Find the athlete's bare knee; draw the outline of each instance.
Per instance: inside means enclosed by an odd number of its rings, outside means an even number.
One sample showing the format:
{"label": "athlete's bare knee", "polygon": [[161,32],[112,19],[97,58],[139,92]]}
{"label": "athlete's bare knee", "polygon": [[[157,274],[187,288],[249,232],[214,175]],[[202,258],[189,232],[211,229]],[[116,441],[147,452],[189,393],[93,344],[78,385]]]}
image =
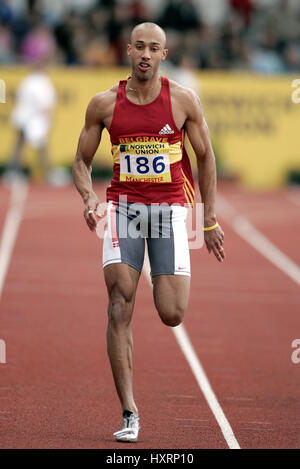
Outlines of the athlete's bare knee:
{"label": "athlete's bare knee", "polygon": [[175,327],[179,325],[182,321],[184,316],[184,310],[180,308],[171,308],[173,309],[169,309],[169,311],[163,310],[165,311],[158,311],[161,319],[164,324],[171,327]]}
{"label": "athlete's bare knee", "polygon": [[174,315],[175,316],[161,317],[163,323],[168,326],[173,327],[175,327],[182,323],[182,318]]}
{"label": "athlete's bare knee", "polygon": [[126,326],[130,323],[132,314],[132,305],[133,295],[125,297],[118,292],[112,292],[110,296],[108,310],[108,318],[110,326],[115,327]]}
{"label": "athlete's bare knee", "polygon": [[128,306],[125,302],[120,299],[116,301],[109,304],[108,317],[109,325],[114,328],[122,327],[127,326],[129,325],[131,318],[131,312],[128,307]]}

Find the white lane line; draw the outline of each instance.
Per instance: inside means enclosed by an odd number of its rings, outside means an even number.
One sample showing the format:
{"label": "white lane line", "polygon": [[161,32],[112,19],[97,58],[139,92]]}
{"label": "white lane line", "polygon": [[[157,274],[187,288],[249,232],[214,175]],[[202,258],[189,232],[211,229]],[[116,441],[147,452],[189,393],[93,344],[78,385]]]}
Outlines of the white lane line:
{"label": "white lane line", "polygon": [[[230,449],[241,449],[236,439],[232,429],[216,397],[203,368],[192,345],[184,326],[181,324],[173,328],[173,326],[171,329],[189,365],[200,388],[221,430],[227,444]],[[152,282],[150,272],[150,265],[148,256],[146,252],[143,271],[150,285],[152,286]]]}
{"label": "white lane line", "polygon": [[17,180],[12,182],[11,189],[10,205],[6,217],[1,240],[0,243],[0,300],[2,293],[4,284],[10,261],[17,235],[20,223],[22,219],[23,212],[28,190],[28,185],[26,181],[21,181]]}
{"label": "white lane line", "polygon": [[300,267],[295,263],[265,236],[248,220],[246,216],[239,214],[235,209],[224,197],[219,194],[217,198],[218,212],[223,219],[232,226],[233,230],[243,239],[290,278],[300,286]]}

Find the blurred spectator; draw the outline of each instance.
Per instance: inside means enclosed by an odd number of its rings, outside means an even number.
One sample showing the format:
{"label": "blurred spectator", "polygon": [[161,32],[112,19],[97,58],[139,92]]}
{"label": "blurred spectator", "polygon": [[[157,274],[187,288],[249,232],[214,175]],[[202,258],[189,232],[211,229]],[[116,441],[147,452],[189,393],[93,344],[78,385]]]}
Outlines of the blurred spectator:
{"label": "blurred spectator", "polygon": [[0,22],[2,22],[4,24],[9,24],[11,21],[13,16],[13,12],[10,5],[8,4],[8,0],[0,0]]}
{"label": "blurred spectator", "polygon": [[194,2],[197,8],[203,23],[208,26],[213,27],[221,27],[226,20],[228,16],[230,8],[228,0],[198,0]]}
{"label": "blurred spectator", "polygon": [[293,72],[295,72],[300,71],[300,40],[299,42],[290,44],[286,49],[284,53],[284,57],[288,71]]}
{"label": "blurred spectator", "polygon": [[158,22],[163,28],[170,29],[174,29],[180,31],[184,31],[196,29],[200,26],[200,21],[198,15],[198,13],[192,0],[185,0],[184,2],[176,0],[168,0],[168,2],[166,5]]}
{"label": "blurred spectator", "polygon": [[[130,8],[126,5],[122,3],[116,3],[110,13],[109,19],[106,26],[106,31],[108,39],[112,46],[117,57],[118,63],[123,65],[122,60],[124,56],[123,54],[124,50],[123,35],[123,29],[127,26],[132,26],[131,17],[131,12]],[[128,43],[129,39],[128,37],[127,41]]]}
{"label": "blurred spectator", "polygon": [[13,62],[14,61],[13,42],[11,30],[6,26],[0,22],[0,64],[9,64]]}
{"label": "blurred spectator", "polygon": [[300,22],[299,9],[298,14],[291,6],[290,0],[279,0],[276,8],[274,5],[267,11],[266,26],[267,28],[272,30],[276,35],[279,41],[284,42],[295,40],[300,38]]}
{"label": "blurred spectator", "polygon": [[242,61],[246,58],[243,52],[243,46],[244,24],[242,16],[237,16],[233,10],[228,17],[227,21],[221,30],[221,47],[223,59],[225,64],[224,68],[236,67],[237,65],[239,69],[242,65]]}
{"label": "blurred spectator", "polygon": [[250,52],[249,62],[250,70],[257,73],[267,74],[282,73],[285,69],[284,64],[281,58],[277,55],[275,51],[263,48],[261,49],[255,49]]}
{"label": "blurred spectator", "polygon": [[42,24],[38,24],[25,38],[22,47],[21,52],[21,56],[23,60],[27,63],[32,63],[43,60],[46,58],[48,59],[54,56],[56,48],[55,40],[53,34],[46,26]]}
{"label": "blurred spectator", "polygon": [[113,66],[117,65],[117,56],[115,51],[109,43],[105,35],[100,36],[97,34],[88,42],[87,46],[82,53],[81,59],[81,63],[85,65],[92,66]]}
{"label": "blurred spectator", "polygon": [[254,10],[254,6],[251,0],[230,0],[231,5],[234,10],[243,18],[244,26],[247,27],[249,26],[251,20],[251,16]]}
{"label": "blurred spectator", "polygon": [[217,29],[210,26],[204,26],[198,33],[198,37],[195,43],[193,56],[197,58],[198,67],[204,69],[211,68],[215,69],[220,68],[225,68],[225,64],[222,52],[220,38],[220,31]]}
{"label": "blurred spectator", "polygon": [[133,0],[131,6],[130,4],[131,12],[131,19],[133,24],[136,24],[141,23],[148,20],[148,14],[145,5],[142,0]]}
{"label": "blurred spectator", "polygon": [[55,33],[56,41],[63,58],[63,62],[69,65],[74,64],[78,62],[78,55],[76,49],[74,45],[74,36],[73,32],[75,29],[74,22],[74,18],[75,14],[72,10],[64,21],[57,25],[54,31]]}

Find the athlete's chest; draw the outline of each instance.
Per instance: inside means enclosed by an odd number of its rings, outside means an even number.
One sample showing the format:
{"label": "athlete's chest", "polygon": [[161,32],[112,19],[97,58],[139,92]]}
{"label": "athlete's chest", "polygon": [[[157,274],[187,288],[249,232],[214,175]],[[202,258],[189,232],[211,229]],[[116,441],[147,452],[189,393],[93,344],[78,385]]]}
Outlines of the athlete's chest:
{"label": "athlete's chest", "polygon": [[112,137],[127,137],[140,135],[149,136],[162,136],[175,137],[180,134],[185,121],[185,115],[179,104],[175,98],[170,97],[169,99],[157,99],[152,103],[144,105],[138,105],[126,99],[116,101],[115,108],[111,122],[108,122],[108,128]]}

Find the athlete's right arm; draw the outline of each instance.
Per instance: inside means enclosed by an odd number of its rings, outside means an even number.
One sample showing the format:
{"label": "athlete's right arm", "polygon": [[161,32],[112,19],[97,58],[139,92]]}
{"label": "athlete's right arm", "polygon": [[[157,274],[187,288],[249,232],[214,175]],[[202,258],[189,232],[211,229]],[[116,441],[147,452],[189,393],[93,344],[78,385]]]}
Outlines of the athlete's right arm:
{"label": "athlete's right arm", "polygon": [[91,176],[93,158],[100,143],[102,131],[104,127],[101,114],[101,95],[96,95],[91,100],[87,108],[85,118],[85,124],[80,135],[75,160],[73,166],[73,177],[75,185],[81,196],[85,206],[84,217],[91,231],[95,231],[98,219],[96,213],[97,206],[100,202],[97,196],[93,190]]}

